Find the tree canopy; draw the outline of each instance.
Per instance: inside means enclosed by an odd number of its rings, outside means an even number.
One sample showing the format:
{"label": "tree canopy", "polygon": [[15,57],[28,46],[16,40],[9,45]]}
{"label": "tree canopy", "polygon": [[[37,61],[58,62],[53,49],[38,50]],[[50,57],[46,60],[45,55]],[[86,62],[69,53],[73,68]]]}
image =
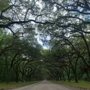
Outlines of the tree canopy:
{"label": "tree canopy", "polygon": [[[90,81],[90,51],[90,45],[89,47],[90,41],[90,29],[89,31],[90,25],[89,27],[90,21],[90,1],[88,0],[0,0],[0,74],[0,81],[4,81],[8,82],[10,81],[14,81],[18,82],[19,80],[23,81],[38,80],[48,78],[46,79],[61,80],[65,80],[67,79],[69,81],[74,79],[76,83],[77,82],[81,79]],[[48,43],[49,49],[47,50],[43,50],[43,45],[40,45],[38,41],[38,36],[42,42],[43,40],[43,44]]]}

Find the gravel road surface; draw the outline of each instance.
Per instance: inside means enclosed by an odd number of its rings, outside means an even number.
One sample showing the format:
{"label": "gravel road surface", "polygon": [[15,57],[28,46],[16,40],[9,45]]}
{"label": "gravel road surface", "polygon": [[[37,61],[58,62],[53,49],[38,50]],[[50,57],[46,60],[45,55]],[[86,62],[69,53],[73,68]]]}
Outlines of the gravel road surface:
{"label": "gravel road surface", "polygon": [[26,86],[25,86],[18,88],[12,90],[73,90],[67,87],[65,87],[61,85],[52,83],[48,81],[44,80],[44,81],[37,83]]}

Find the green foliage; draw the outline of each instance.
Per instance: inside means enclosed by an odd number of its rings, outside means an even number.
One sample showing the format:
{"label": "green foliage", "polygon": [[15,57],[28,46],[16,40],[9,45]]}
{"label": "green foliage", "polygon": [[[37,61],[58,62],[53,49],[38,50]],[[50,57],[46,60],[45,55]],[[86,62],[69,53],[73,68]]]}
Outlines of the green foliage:
{"label": "green foliage", "polygon": [[[74,80],[77,82],[81,79],[87,80],[87,78],[90,82],[90,46],[89,25],[85,24],[90,19],[86,18],[86,22],[82,23],[83,19],[81,18],[82,14],[82,12],[84,9],[80,11],[80,15],[79,16],[76,12],[79,10],[74,10],[76,11],[74,14],[73,9],[77,9],[75,7],[79,7],[83,8],[80,6],[76,6],[73,8],[73,4],[71,10],[66,10],[70,8],[71,7],[67,6],[67,2],[71,0],[63,0],[63,2],[57,2],[60,0],[56,0],[57,3],[52,3],[45,0],[41,1],[42,5],[42,8],[40,8],[40,4],[36,3],[35,4],[36,0],[18,0],[20,1],[15,0],[14,5],[15,3],[15,8],[11,8],[6,10],[7,7],[11,4],[10,1],[12,0],[0,0],[0,11],[4,10],[3,14],[2,12],[0,23],[2,24],[1,27],[8,28],[11,28],[13,32],[17,37],[16,38],[11,34],[9,34],[5,32],[3,32],[3,29],[0,29],[0,77],[0,81],[2,82],[6,81],[7,82],[14,81],[18,82],[19,81],[26,81],[43,79],[47,77],[48,79],[59,80],[66,80],[71,81],[69,80]],[[37,29],[39,34],[40,34],[40,38],[50,36],[50,50],[42,50],[42,48],[38,43],[37,45],[37,40],[35,37],[36,33],[36,29]],[[19,23],[23,22],[22,26],[24,27],[22,29],[21,27],[17,30],[13,30],[13,28],[15,29],[14,25],[12,24],[21,24]],[[4,15],[8,12],[8,16],[10,13],[10,17],[8,19],[6,15]],[[36,17],[35,20],[34,20],[28,17]],[[83,1],[82,3],[78,1],[78,3],[85,5]],[[75,5],[78,5],[74,0],[70,1],[76,3]],[[36,22],[39,24],[31,23],[32,22],[30,21]],[[22,21],[21,21],[22,20],[26,21],[25,23],[29,22],[26,24]],[[87,16],[83,14],[83,18]],[[41,20],[43,23],[42,25],[40,22]],[[5,27],[4,26],[4,24],[8,24]],[[89,12],[85,10],[86,11],[87,13]],[[53,9],[56,8],[56,10]],[[78,77],[82,76],[81,77],[81,78]],[[14,22],[15,19],[15,23]]]}
{"label": "green foliage", "polygon": [[36,46],[34,41],[34,45],[29,43],[27,38],[23,39],[18,38],[14,38],[12,34],[8,34],[1,31],[0,36],[1,40],[0,47],[0,74],[1,72],[0,77],[0,82],[7,82],[7,83],[11,81],[17,81],[15,82],[22,81],[30,81],[32,78],[32,80],[36,80],[38,76],[38,74],[40,70],[39,66],[39,62],[41,58],[41,56],[39,48],[37,48],[37,44]]}
{"label": "green foliage", "polygon": [[1,11],[7,8],[9,5],[10,0],[0,0],[0,11]]}

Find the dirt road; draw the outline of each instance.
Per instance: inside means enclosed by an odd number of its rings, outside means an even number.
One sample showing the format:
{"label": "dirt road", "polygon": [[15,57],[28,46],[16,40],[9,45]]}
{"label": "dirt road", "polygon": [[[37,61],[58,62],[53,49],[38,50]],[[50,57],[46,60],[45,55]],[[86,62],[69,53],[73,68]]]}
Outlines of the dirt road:
{"label": "dirt road", "polygon": [[64,86],[52,83],[48,81],[44,81],[34,84],[26,86],[25,86],[18,88],[12,90],[72,90],[72,89],[64,87]]}

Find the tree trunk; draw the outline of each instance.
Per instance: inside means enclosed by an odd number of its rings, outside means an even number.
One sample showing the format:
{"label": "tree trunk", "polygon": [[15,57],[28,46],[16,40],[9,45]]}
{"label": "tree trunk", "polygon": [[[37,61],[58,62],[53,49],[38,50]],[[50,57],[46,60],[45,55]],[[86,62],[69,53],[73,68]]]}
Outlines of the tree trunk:
{"label": "tree trunk", "polygon": [[6,58],[5,62],[6,70],[5,74],[6,72],[6,83],[9,83],[9,75],[8,64],[7,57],[4,58]]}
{"label": "tree trunk", "polygon": [[67,74],[68,80],[68,82],[72,81],[70,80],[70,76],[71,75]]}
{"label": "tree trunk", "polygon": [[90,83],[90,77],[89,72],[90,71],[86,70],[87,78],[87,79]]}

